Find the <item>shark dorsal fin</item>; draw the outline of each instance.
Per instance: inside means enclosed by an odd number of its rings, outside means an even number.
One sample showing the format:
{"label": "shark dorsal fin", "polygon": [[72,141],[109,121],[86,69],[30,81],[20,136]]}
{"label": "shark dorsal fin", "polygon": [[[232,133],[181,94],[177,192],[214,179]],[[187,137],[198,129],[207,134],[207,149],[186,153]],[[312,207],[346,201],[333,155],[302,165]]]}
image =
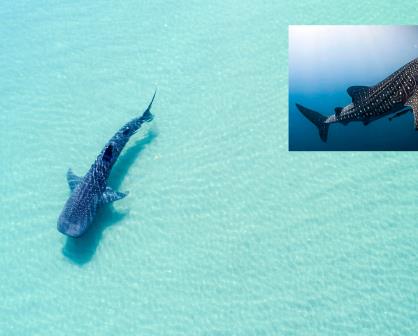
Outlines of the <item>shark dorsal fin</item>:
{"label": "shark dorsal fin", "polygon": [[71,168],[69,168],[67,172],[67,180],[70,190],[73,191],[80,182],[81,182],[82,178],[74,174]]}
{"label": "shark dorsal fin", "polygon": [[341,113],[343,108],[341,107],[336,107],[335,110],[335,114],[337,118]]}
{"label": "shark dorsal fin", "polygon": [[124,193],[115,191],[109,187],[108,186],[104,192],[103,192],[101,200],[102,204],[107,204],[121,199],[127,196],[128,194],[128,192]]}
{"label": "shark dorsal fin", "polygon": [[362,96],[367,94],[370,88],[371,87],[365,86],[352,86],[347,89],[347,93],[349,94],[352,99],[353,102],[362,98]]}

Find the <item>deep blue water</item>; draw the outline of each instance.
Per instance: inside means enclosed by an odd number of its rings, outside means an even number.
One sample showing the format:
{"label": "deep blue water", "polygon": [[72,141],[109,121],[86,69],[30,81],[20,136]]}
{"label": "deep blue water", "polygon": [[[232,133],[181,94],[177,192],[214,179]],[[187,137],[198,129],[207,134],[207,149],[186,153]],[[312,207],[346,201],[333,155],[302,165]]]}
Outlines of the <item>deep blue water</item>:
{"label": "deep blue water", "polygon": [[385,78],[405,64],[418,56],[418,28],[406,26],[402,27],[390,26],[338,26],[322,28],[296,27],[290,28],[289,37],[289,150],[418,150],[418,133],[414,127],[413,114],[410,112],[389,122],[387,116],[372,122],[366,126],[359,122],[352,122],[347,125],[337,124],[330,124],[327,143],[321,142],[317,128],[299,112],[295,105],[297,103],[327,116],[334,114],[334,107],[343,107],[352,102],[346,90],[349,86],[364,85],[369,86],[374,85]]}

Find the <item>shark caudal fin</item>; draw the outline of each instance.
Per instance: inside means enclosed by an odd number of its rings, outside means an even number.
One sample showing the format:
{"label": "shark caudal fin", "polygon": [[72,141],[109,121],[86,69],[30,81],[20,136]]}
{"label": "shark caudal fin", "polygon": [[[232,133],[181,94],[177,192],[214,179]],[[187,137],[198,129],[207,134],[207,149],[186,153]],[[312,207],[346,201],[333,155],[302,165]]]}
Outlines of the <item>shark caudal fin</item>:
{"label": "shark caudal fin", "polygon": [[304,107],[298,104],[296,104],[296,105],[300,112],[318,128],[320,137],[322,141],[326,142],[327,141],[329,125],[328,123],[325,123],[326,117],[317,112]]}
{"label": "shark caudal fin", "polygon": [[141,120],[145,122],[149,122],[153,120],[154,117],[150,110],[151,110],[152,105],[156,94],[156,89],[154,93],[154,94],[147,108],[141,117]]}

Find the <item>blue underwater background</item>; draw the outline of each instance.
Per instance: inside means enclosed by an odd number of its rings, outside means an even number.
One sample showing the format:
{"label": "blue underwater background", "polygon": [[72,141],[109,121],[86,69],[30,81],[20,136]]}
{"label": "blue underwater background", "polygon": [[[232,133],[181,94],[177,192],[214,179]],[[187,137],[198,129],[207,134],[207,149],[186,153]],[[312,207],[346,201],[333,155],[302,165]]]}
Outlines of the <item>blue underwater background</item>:
{"label": "blue underwater background", "polygon": [[[417,335],[418,326],[418,190],[418,155],[414,152],[356,152],[288,152],[288,25],[298,23],[341,23],[364,24],[413,23],[416,19],[416,3],[400,1],[351,1],[337,6],[335,1],[130,1],[1,1],[0,5],[0,336],[135,335],[263,336],[268,335]],[[152,108],[156,118],[131,139],[113,170],[108,183],[116,190],[131,192],[126,198],[100,210],[92,229],[78,240],[66,238],[56,230],[56,220],[69,194],[65,176],[69,166],[79,176],[86,172],[105,143],[122,124],[144,111],[156,87],[158,91]],[[408,52],[376,71],[376,80],[410,59]],[[323,107],[302,95],[295,100],[326,113],[335,104],[325,98]],[[364,72],[365,77],[351,76],[355,85],[375,81]],[[318,139],[315,129],[306,122],[306,133],[311,132],[313,142]],[[345,92],[345,78],[336,92]],[[407,123],[408,117],[403,116],[395,124]],[[330,128],[330,141],[339,133]]]}
{"label": "blue underwater background", "polygon": [[319,137],[317,128],[299,112],[295,104],[297,103],[327,116],[334,114],[334,108],[351,103],[351,98],[347,93],[347,87],[360,85],[373,86],[404,65],[418,56],[418,26],[289,26],[289,150],[418,150],[418,132],[415,130],[413,116],[411,112],[389,121],[387,116],[372,122],[366,126],[359,122],[354,122],[344,125],[339,123],[330,125],[327,142],[323,143]]}

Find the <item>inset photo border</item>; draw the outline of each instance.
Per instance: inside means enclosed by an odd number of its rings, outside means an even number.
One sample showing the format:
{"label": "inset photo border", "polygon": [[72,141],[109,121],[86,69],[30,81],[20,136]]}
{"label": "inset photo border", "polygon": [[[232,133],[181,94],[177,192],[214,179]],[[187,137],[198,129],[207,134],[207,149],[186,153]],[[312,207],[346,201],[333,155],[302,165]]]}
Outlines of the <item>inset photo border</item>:
{"label": "inset photo border", "polygon": [[348,150],[356,151],[387,150],[418,150],[418,26],[394,26],[294,25],[289,28],[289,151],[325,151]]}

